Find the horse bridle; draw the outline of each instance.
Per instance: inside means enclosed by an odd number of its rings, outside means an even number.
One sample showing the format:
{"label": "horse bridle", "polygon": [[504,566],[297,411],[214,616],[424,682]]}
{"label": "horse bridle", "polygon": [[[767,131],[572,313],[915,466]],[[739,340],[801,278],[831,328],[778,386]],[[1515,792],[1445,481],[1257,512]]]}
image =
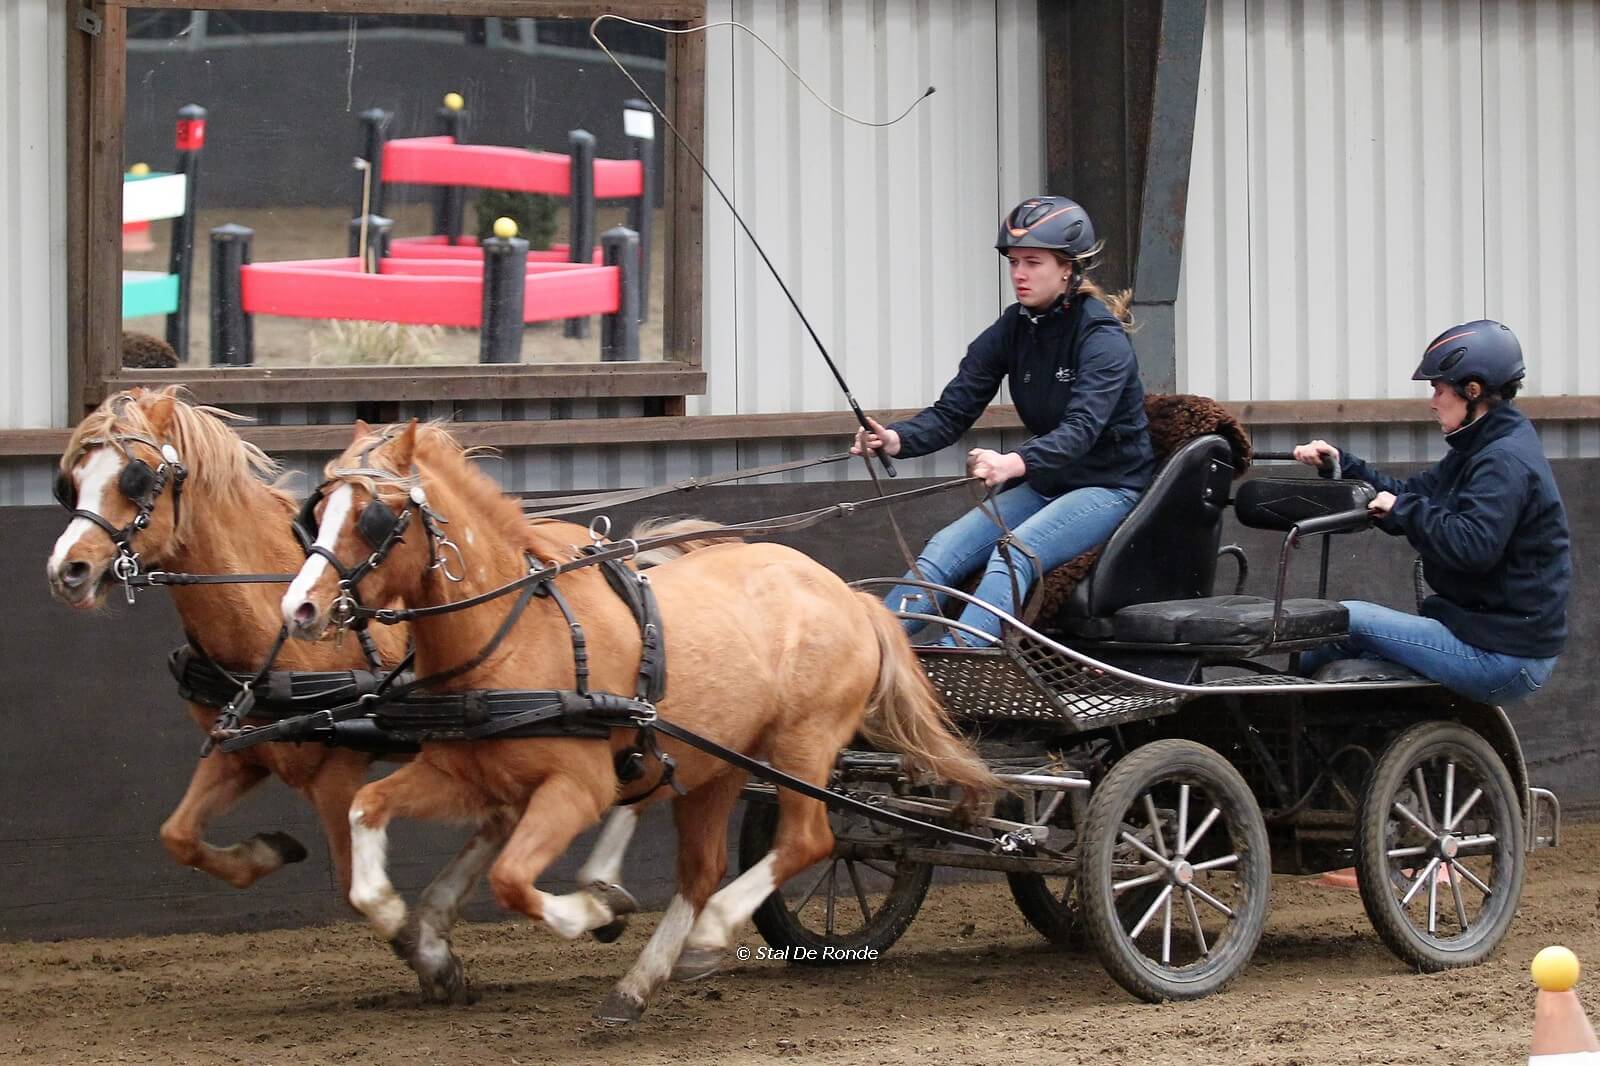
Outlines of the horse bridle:
{"label": "horse bridle", "polygon": [[[404,506],[396,511],[375,495],[362,510],[356,521],[356,532],[372,551],[364,560],[348,568],[331,549],[317,543],[319,525],[316,512],[333,480],[325,481],[308,496],[291,525],[307,557],[318,556],[325,560],[339,577],[339,595],[330,607],[330,620],[342,629],[355,622],[359,605],[358,583],[382,564],[400,542],[416,514],[429,540],[430,570],[441,570],[446,578],[457,583],[465,576],[464,558],[458,546],[439,528],[449,522],[429,506],[415,469]],[[363,467],[358,469],[333,471],[334,477],[358,475],[394,481],[394,473]],[[459,573],[452,570],[445,550],[453,552]],[[362,453],[364,464],[376,443]]]}
{"label": "horse bridle", "polygon": [[[124,526],[118,527],[96,512],[78,507],[77,487],[67,469],[59,470],[53,486],[53,496],[73,517],[85,519],[105,532],[116,547],[118,554],[111,567],[113,575],[122,582],[129,603],[134,602],[134,591],[130,581],[141,572],[139,557],[133,546],[134,535],[148,527],[158,501],[170,481],[173,491],[173,524],[176,531],[181,515],[182,488],[189,472],[171,443],[160,443],[139,434],[120,434],[84,441],[78,455],[92,447],[115,446],[124,456],[126,461],[118,477],[117,488],[136,508],[135,516]],[[147,445],[162,456],[162,462],[153,469],[144,459],[134,456],[127,445],[131,442]]]}

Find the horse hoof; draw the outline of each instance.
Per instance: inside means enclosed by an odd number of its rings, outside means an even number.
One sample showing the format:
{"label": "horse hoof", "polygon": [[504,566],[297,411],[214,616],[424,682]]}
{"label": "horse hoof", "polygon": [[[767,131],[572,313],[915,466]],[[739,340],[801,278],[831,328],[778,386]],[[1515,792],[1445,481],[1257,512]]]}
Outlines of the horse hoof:
{"label": "horse hoof", "polygon": [[255,839],[269,848],[277,854],[282,864],[286,865],[302,862],[308,857],[307,849],[294,837],[284,832],[275,831],[258,834]]}
{"label": "horse hoof", "polygon": [[595,1020],[608,1025],[626,1025],[638,1022],[643,1015],[644,1004],[613,990],[594,1015]]}
{"label": "horse hoof", "polygon": [[596,881],[586,886],[586,891],[608,908],[616,919],[637,912],[639,908],[638,902],[623,886],[604,882]]}
{"label": "horse hoof", "polygon": [[618,939],[627,928],[627,920],[623,917],[617,917],[605,925],[590,931],[592,938],[601,943],[611,943]]}
{"label": "horse hoof", "polygon": [[674,981],[693,981],[709,977],[717,973],[720,969],[723,953],[722,949],[685,947],[678,958],[671,975]]}
{"label": "horse hoof", "polygon": [[478,997],[469,984],[460,961],[451,955],[449,963],[434,974],[418,974],[419,985],[424,999],[428,1002],[443,1005],[469,1005],[476,1002]]}

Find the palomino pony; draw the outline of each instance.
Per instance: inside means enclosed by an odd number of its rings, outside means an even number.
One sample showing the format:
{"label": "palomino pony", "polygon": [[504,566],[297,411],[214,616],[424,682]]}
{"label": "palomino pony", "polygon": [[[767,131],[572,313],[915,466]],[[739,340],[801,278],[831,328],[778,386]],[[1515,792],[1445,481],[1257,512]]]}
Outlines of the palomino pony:
{"label": "palomino pony", "polygon": [[[996,781],[948,722],[897,621],[874,597],[852,591],[838,577],[798,551],[772,544],[722,543],[702,548],[652,568],[650,578],[662,619],[668,679],[660,717],[811,783],[825,786],[838,753],[858,732],[957,786],[971,805],[987,802]],[[484,852],[501,849],[488,874],[496,900],[573,939],[616,918],[605,892],[583,890],[555,897],[534,887],[539,875],[619,799],[643,805],[670,796],[657,765],[624,788],[613,759],[634,741],[631,730],[617,730],[607,739],[547,737],[424,744],[417,759],[356,794],[350,813],[355,864],[350,900],[419,972],[455,965],[446,948],[407,936],[407,908],[386,875],[386,826],[396,817],[475,822]],[[416,507],[424,535],[400,538],[356,590],[367,603],[397,599],[412,607],[435,606],[481,594],[526,575],[530,562],[569,558],[586,537],[582,527],[558,522],[529,524],[443,429],[412,424],[364,435],[328,467],[316,542],[347,571],[375,554],[368,535],[383,519]],[[632,1021],[667,977],[692,978],[714,972],[733,934],[776,887],[833,850],[826,809],[820,801],[781,789],[773,851],[724,888],[727,821],[747,775],[721,761],[663,737],[659,747],[677,763],[678,892],[637,963],[613,990],[598,1015],[605,1020]],[[493,653],[439,687],[450,691],[574,689],[576,677],[571,632],[554,597],[535,597]],[[555,584],[587,636],[593,690],[622,694],[633,692],[644,648],[637,619],[595,566],[564,573]],[[454,670],[477,659],[511,615],[507,598],[412,622],[418,677]],[[316,639],[324,633],[341,590],[327,559],[314,554],[282,599],[283,619],[297,638]],[[466,559],[459,584],[440,572],[432,523],[443,517]],[[590,861],[600,866],[619,861],[632,823],[613,815]]]}
{"label": "palomino pony", "polygon": [[[241,438],[226,424],[227,412],[184,402],[175,387],[157,391],[137,389],[112,396],[76,427],[60,463],[61,485],[77,510],[97,515],[114,529],[125,529],[143,568],[215,574],[294,573],[305,558],[288,525],[296,505],[289,496],[263,481],[279,471],[273,460]],[[349,804],[366,777],[373,755],[312,745],[272,744],[232,754],[215,751],[199,760],[181,803],[161,827],[160,838],[173,858],[241,888],[306,855],[306,848],[285,832],[266,832],[225,848],[203,840],[206,825],[266,778],[274,775],[303,795],[318,814],[343,891],[350,885]],[[234,671],[254,673],[276,641],[281,624],[278,588],[264,583],[172,587],[171,594],[185,632],[203,640],[207,654]],[[46,569],[52,593],[59,602],[80,609],[97,608],[116,579],[117,547],[109,531],[88,517],[74,517],[57,541]],[[333,644],[285,643],[276,663],[279,669],[326,671],[366,668],[358,645],[352,640],[341,649]],[[128,497],[130,468],[163,472],[143,529],[132,526],[142,501]],[[403,655],[403,632],[376,632],[380,654],[391,665]],[[218,710],[191,702],[190,713],[202,732],[211,732]],[[181,477],[161,447],[169,446],[187,473]]]}

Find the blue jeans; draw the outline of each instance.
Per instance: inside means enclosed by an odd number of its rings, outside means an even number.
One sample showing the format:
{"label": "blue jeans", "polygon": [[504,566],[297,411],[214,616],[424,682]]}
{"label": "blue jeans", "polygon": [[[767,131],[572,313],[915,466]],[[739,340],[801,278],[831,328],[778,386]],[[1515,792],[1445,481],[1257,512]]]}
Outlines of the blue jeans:
{"label": "blue jeans", "polygon": [[[1140,492],[1130,489],[1091,487],[1074,490],[1052,499],[1024,484],[997,495],[994,502],[1016,539],[1036,556],[1045,573],[1104,543],[1137,502]],[[918,568],[927,581],[958,587],[988,562],[974,596],[1015,616],[1011,573],[997,546],[1002,531],[983,508],[975,508],[934,535],[917,559]],[[885,597],[890,609],[937,614],[931,591],[901,584]],[[959,621],[994,636],[1000,635],[1001,621],[991,612],[969,603]],[[1013,551],[1017,585],[1024,598],[1038,576],[1026,554]],[[925,623],[905,620],[907,632],[914,632]],[[904,576],[915,578],[915,570]]]}
{"label": "blue jeans", "polygon": [[1349,636],[1343,641],[1320,647],[1301,655],[1301,673],[1308,677],[1327,662],[1348,657],[1383,660],[1402,665],[1468,698],[1482,703],[1506,705],[1537,692],[1550,677],[1557,658],[1526,658],[1481,649],[1458,640],[1442,622],[1362,601],[1343,601],[1349,612]]}

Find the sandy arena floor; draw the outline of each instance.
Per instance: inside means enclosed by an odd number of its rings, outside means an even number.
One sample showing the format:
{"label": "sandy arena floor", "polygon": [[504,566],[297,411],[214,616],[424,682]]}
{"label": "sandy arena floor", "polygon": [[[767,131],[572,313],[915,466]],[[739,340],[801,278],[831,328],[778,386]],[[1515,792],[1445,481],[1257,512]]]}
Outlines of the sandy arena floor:
{"label": "sandy arena floor", "polygon": [[[877,964],[822,971],[754,961],[697,984],[668,986],[642,1024],[622,1031],[591,1023],[591,1012],[640,947],[657,916],[644,916],[616,945],[569,944],[521,922],[466,925],[455,940],[482,998],[465,1009],[422,1006],[410,974],[357,924],[250,935],[93,940],[0,945],[0,1060],[9,1062],[274,1063],[739,1063],[794,1059],[817,1063],[1157,1063],[1302,1064],[1430,1062],[1508,1064],[1526,1059],[1534,996],[1526,963],[1545,944],[1564,942],[1600,973],[1600,920],[1596,894],[1600,825],[1570,826],[1562,848],[1533,855],[1519,918],[1498,955],[1482,967],[1426,977],[1405,971],[1372,934],[1355,894],[1279,877],[1268,932],[1251,968],[1224,994],[1186,1005],[1145,1006],[1127,998],[1089,956],[1053,952],[1025,926],[1002,882],[936,887],[905,938]],[[1589,1009],[1600,1007],[1600,980],[1587,981]],[[740,943],[761,943],[752,929]]]}

